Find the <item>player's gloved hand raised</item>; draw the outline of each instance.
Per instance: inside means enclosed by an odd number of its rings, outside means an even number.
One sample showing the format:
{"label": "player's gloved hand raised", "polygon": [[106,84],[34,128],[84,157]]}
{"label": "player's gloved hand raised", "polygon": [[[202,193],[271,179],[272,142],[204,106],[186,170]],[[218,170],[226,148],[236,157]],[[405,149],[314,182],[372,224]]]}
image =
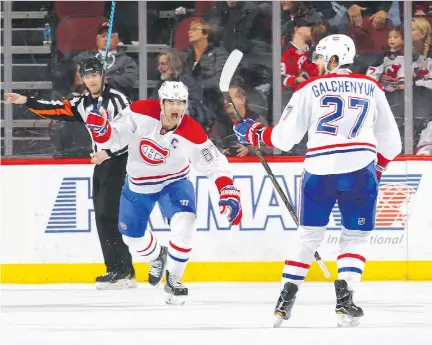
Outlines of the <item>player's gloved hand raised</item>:
{"label": "player's gloved hand raised", "polygon": [[243,144],[250,144],[256,147],[260,146],[261,133],[265,128],[261,123],[253,121],[253,120],[249,118],[243,121],[235,123],[233,128],[239,142]]}
{"label": "player's gloved hand raised", "polygon": [[107,119],[107,115],[106,111],[102,108],[100,108],[99,111],[96,109],[94,109],[87,115],[86,124],[92,133],[93,139],[98,143],[103,143],[109,140],[111,133],[111,127],[109,122]]}
{"label": "player's gloved hand raised", "polygon": [[107,118],[105,110],[102,107],[99,112],[98,110],[94,108],[90,112],[87,116],[86,124],[89,129],[93,132],[100,136],[105,134],[107,132],[109,124],[107,120]]}
{"label": "player's gloved hand raised", "polygon": [[228,185],[221,189],[220,194],[220,199],[219,203],[220,213],[224,215],[226,214],[229,215],[229,220],[233,225],[237,225],[240,223],[242,216],[242,209],[240,201],[240,191],[236,187],[232,185]]}

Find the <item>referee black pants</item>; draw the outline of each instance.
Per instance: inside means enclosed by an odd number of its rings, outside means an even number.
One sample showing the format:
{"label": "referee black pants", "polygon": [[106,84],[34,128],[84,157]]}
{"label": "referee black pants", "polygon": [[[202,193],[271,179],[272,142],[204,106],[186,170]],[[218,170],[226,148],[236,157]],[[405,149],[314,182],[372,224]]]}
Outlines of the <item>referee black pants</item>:
{"label": "referee black pants", "polygon": [[123,242],[121,234],[118,229],[118,220],[120,197],[126,174],[127,153],[105,160],[102,164],[95,166],[93,177],[93,199],[97,229],[107,272],[121,272],[134,274],[131,255],[127,245]]}

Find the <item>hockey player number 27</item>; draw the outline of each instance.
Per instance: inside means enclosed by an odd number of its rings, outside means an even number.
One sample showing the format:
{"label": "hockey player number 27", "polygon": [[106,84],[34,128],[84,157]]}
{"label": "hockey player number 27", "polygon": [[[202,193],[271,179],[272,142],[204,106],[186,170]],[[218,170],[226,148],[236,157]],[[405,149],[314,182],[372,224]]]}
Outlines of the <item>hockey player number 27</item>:
{"label": "hockey player number 27", "polygon": [[[333,107],[333,111],[321,117],[317,125],[316,132],[325,134],[334,135],[338,134],[338,126],[331,123],[341,119],[344,117],[344,100],[339,96],[326,96],[321,99],[321,107]],[[354,97],[348,97],[348,105],[349,109],[358,109],[359,113],[353,122],[354,122],[349,134],[349,138],[355,138],[364,122],[369,109],[370,100]]]}

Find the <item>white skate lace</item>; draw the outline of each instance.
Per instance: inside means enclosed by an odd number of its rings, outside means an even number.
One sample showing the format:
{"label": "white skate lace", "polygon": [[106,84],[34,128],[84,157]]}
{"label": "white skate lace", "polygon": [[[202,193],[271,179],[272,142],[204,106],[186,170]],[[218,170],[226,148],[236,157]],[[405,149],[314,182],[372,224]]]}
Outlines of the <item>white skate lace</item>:
{"label": "white skate lace", "polygon": [[180,282],[178,277],[174,276],[171,276],[170,274],[169,279],[169,285],[174,288],[182,288],[183,286],[184,285]]}
{"label": "white skate lace", "polygon": [[150,270],[150,275],[155,276],[159,276],[161,274],[162,268],[162,262],[158,261],[154,261],[151,265]]}

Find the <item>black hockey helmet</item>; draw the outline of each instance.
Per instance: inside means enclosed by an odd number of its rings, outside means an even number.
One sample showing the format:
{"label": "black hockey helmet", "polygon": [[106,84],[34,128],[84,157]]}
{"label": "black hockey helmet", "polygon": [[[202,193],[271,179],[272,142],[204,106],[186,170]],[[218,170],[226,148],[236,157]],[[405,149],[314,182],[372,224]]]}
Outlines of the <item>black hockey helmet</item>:
{"label": "black hockey helmet", "polygon": [[102,74],[103,69],[103,65],[101,61],[96,57],[92,57],[83,61],[82,62],[80,66],[80,74],[81,78],[85,75],[91,73],[97,73]]}

